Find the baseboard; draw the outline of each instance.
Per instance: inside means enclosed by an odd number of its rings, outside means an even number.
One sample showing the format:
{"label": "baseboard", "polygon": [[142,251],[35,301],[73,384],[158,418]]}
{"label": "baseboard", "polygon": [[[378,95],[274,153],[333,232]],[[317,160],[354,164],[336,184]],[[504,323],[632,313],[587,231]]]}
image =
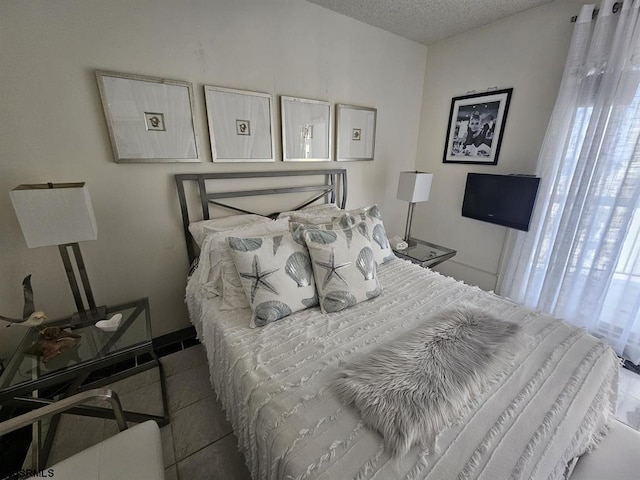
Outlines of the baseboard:
{"label": "baseboard", "polygon": [[152,342],[156,354],[161,357],[193,346],[199,343],[196,331],[194,327],[190,326],[177,331],[171,332],[167,334],[154,338]]}

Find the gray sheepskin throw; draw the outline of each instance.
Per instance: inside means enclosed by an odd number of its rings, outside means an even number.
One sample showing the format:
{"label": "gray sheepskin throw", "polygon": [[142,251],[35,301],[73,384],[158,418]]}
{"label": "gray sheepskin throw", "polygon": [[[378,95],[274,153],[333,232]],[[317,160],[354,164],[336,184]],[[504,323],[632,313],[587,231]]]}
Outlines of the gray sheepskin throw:
{"label": "gray sheepskin throw", "polygon": [[451,307],[430,318],[423,324],[342,367],[333,382],[333,388],[344,403],[352,406],[359,412],[363,422],[383,434],[386,450],[395,457],[403,457],[416,443],[430,452],[436,451],[437,434],[466,414],[475,399],[483,394],[498,376],[512,365],[520,343],[520,325],[501,320],[489,313],[469,306]]}

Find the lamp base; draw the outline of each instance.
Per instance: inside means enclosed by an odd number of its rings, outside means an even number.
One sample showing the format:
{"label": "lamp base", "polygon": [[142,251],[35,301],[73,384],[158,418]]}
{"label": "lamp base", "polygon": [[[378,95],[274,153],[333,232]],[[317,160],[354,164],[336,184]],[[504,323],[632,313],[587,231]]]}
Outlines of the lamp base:
{"label": "lamp base", "polygon": [[72,326],[77,326],[84,323],[89,323],[93,324],[98,321],[106,319],[106,306],[99,306],[94,309],[76,312],[72,315],[71,320]]}
{"label": "lamp base", "polygon": [[417,244],[418,243],[414,240],[410,238],[406,238],[405,237],[404,242],[406,242],[408,246],[408,248],[413,247],[415,247]]}

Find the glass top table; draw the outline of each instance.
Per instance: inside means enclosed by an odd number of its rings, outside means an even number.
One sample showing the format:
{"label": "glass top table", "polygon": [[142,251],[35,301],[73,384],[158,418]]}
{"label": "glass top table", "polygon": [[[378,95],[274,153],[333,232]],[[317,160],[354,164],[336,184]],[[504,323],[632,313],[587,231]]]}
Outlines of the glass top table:
{"label": "glass top table", "polygon": [[410,246],[403,250],[393,250],[396,255],[424,267],[433,267],[455,256],[457,251],[452,249],[411,237]]}
{"label": "glass top table", "polygon": [[107,317],[120,312],[124,316],[119,328],[113,332],[106,332],[94,326],[96,320],[74,320],[68,317],[45,323],[44,326],[51,327],[70,325],[72,333],[80,335],[79,343],[45,363],[42,358],[25,353],[26,349],[36,341],[39,331],[34,328],[25,329],[25,334],[17,346],[0,378],[0,402],[5,399],[46,387],[66,380],[75,378],[84,371],[91,370],[116,363],[129,352],[150,348],[152,340],[148,302],[146,298],[107,308]]}
{"label": "glass top table", "polygon": [[[161,426],[169,423],[167,394],[162,365],[153,349],[149,303],[147,297],[126,303],[106,307],[106,318],[118,313],[124,315],[117,330],[109,333],[94,326],[98,318],[90,319],[67,317],[42,324],[47,327],[59,327],[70,326],[69,330],[80,337],[78,343],[46,362],[42,358],[24,352],[37,340],[40,330],[33,328],[25,329],[25,334],[17,346],[0,377],[0,405],[30,409],[42,407],[58,399],[89,389],[102,387],[149,369],[158,367],[163,406],[163,414],[159,416],[146,413],[124,411],[125,419],[130,422],[154,420]],[[59,420],[59,416],[51,418],[42,447],[40,431],[35,438],[37,457],[34,461],[38,468],[43,468],[47,460]],[[93,406],[75,407],[70,413],[113,419],[113,412],[108,408]]]}

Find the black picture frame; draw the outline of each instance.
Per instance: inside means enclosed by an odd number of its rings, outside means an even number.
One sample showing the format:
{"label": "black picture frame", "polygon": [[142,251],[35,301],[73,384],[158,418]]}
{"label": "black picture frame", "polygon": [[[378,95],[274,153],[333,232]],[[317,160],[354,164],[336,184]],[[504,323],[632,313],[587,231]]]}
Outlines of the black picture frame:
{"label": "black picture frame", "polygon": [[443,163],[476,164],[496,165],[497,164],[513,88],[504,89],[456,97],[452,99],[444,153]]}

